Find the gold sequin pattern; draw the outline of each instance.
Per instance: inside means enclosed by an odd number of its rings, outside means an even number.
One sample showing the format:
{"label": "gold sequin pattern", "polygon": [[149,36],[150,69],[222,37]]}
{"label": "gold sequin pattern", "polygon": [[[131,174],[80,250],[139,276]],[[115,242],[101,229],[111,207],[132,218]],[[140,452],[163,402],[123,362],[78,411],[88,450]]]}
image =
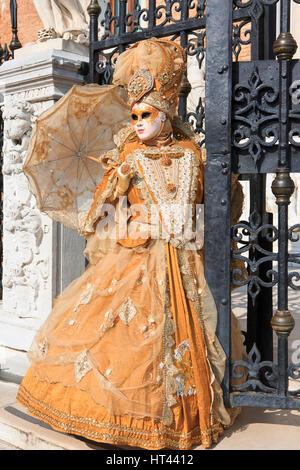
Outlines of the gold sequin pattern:
{"label": "gold sequin pattern", "polygon": [[[26,407],[31,414],[41,419],[60,431],[76,434],[100,442],[109,442],[117,444],[129,444],[141,447],[159,449],[165,447],[177,449],[188,449],[192,446],[201,444],[208,447],[213,443],[216,443],[224,428],[219,424],[213,425],[210,430],[201,432],[198,426],[189,432],[178,432],[170,427],[159,428],[152,430],[140,429],[108,422],[102,422],[93,418],[76,416],[62,412],[38,400],[34,397],[21,385],[18,393],[17,400]],[[90,427],[98,428],[103,431],[92,430]]]}

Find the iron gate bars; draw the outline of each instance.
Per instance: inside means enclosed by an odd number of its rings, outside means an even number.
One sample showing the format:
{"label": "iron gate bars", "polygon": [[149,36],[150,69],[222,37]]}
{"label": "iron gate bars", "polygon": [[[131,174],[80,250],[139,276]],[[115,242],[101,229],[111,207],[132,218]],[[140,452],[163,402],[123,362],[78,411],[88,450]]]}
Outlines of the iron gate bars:
{"label": "iron gate bars", "polygon": [[[278,266],[278,273],[269,268],[269,287],[277,284],[278,292],[277,309],[271,321],[272,327],[276,333],[278,342],[277,365],[271,361],[262,361],[259,350],[254,343],[249,355],[249,362],[237,361],[232,365],[232,376],[237,379],[245,378],[244,382],[234,387],[230,397],[232,405],[264,406],[270,408],[281,408],[300,409],[300,390],[289,391],[289,377],[300,378],[300,364],[288,364],[288,338],[295,324],[294,320],[288,309],[288,287],[297,288],[291,281],[293,276],[299,281],[298,273],[288,273],[288,263],[291,258],[288,252],[288,241],[293,239],[293,231],[296,227],[288,228],[288,206],[295,186],[290,176],[290,169],[299,172],[299,153],[295,150],[298,145],[292,137],[300,135],[292,120],[298,120],[298,113],[292,105],[291,95],[295,89],[295,79],[299,73],[296,61],[291,60],[298,47],[290,33],[290,0],[280,0],[280,34],[273,46],[277,61],[260,60],[245,64],[238,70],[235,79],[238,83],[233,87],[233,145],[236,149],[235,162],[237,171],[261,174],[276,171],[276,176],[272,184],[272,190],[278,206],[278,228],[260,222],[254,223],[250,216],[250,223],[244,225],[240,223],[233,228],[234,237],[237,237],[238,229],[243,228],[250,241],[250,245],[255,244],[257,249],[261,251],[262,256],[254,260],[247,260],[251,275],[245,282],[252,283],[254,278],[257,283],[263,283],[255,271],[255,264],[276,261]],[[258,233],[266,230],[270,242],[278,240],[278,253],[273,253],[267,250],[262,250],[258,243]],[[233,257],[244,259],[245,248],[234,250]],[[247,163],[243,159],[247,152],[242,153],[247,147],[248,153]],[[250,133],[241,127],[250,125]],[[244,84],[248,75],[248,85]],[[300,256],[294,255],[296,259]]]}

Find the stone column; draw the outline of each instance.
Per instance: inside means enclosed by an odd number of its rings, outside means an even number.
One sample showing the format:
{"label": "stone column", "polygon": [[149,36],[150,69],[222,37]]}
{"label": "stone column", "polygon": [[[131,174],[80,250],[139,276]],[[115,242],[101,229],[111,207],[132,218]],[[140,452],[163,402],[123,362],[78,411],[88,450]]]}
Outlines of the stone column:
{"label": "stone column", "polygon": [[27,179],[22,170],[27,151],[34,120],[68,91],[73,84],[83,84],[84,77],[79,73],[81,61],[88,61],[88,48],[60,39],[53,39],[41,45],[37,44],[17,51],[15,59],[4,64],[0,69],[0,92],[3,96],[2,105],[4,124],[3,170],[4,196],[3,245],[3,300],[0,312],[0,356],[1,376],[17,376],[16,380],[24,375],[29,365],[26,354],[35,333],[51,311],[53,300],[72,280],[81,274],[85,266],[85,259],[83,255],[85,240],[74,231],[70,230],[55,222],[38,210],[34,196],[29,192]]}

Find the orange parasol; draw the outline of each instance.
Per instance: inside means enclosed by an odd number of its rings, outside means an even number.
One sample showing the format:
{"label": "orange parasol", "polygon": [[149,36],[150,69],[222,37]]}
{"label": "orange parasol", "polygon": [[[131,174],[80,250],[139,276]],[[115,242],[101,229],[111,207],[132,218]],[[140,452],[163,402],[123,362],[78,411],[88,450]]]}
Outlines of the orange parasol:
{"label": "orange parasol", "polygon": [[116,85],[108,85],[102,86],[94,85],[75,86],[53,106],[37,119],[33,131],[26,160],[23,169],[29,181],[31,192],[35,195],[39,209],[47,214],[55,220],[63,223],[70,228],[79,230],[87,215],[92,203],[94,190],[101,180],[104,171],[99,160],[100,155],[115,147],[113,136],[130,121],[130,109],[126,101],[126,92]]}

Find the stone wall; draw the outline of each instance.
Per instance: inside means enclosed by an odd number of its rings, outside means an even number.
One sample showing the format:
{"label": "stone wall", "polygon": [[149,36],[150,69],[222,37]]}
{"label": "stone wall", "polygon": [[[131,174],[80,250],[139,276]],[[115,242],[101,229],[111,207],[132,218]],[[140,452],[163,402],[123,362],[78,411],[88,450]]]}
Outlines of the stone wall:
{"label": "stone wall", "polygon": [[[14,60],[7,62],[0,67],[0,92],[3,97],[2,107],[4,123],[3,168],[4,203],[3,208],[3,299],[0,311],[0,363],[2,376],[23,376],[28,368],[26,353],[37,330],[47,317],[52,309],[53,299],[75,278],[81,274],[85,266],[83,251],[86,241],[76,233],[53,221],[38,210],[35,199],[29,191],[27,179],[22,170],[28,147],[34,121],[42,112],[51,106],[75,84],[83,84],[84,77],[79,73],[81,62],[88,60],[87,54],[82,54],[83,45],[77,45],[61,39],[56,39],[47,43],[48,47],[41,50],[38,45],[21,49]],[[80,50],[76,54],[76,46]]]}

